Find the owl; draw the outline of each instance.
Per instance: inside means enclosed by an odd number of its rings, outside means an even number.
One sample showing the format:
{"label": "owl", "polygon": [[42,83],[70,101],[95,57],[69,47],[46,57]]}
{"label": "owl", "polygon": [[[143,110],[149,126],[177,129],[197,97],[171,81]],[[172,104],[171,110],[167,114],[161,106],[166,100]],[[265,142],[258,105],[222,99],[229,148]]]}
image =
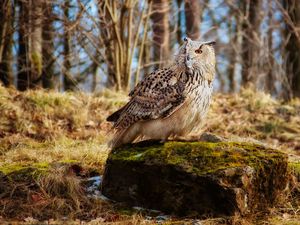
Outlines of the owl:
{"label": "owl", "polygon": [[204,121],[210,104],[213,90],[213,82],[215,75],[215,68],[216,62],[214,46],[215,41],[207,42],[194,41],[186,37],[183,44],[174,59],[174,61],[169,67],[156,70],[148,75],[141,81],[136,86],[129,94],[130,99],[128,103],[108,117],[106,121],[113,122],[114,135],[109,145],[114,148],[126,143],[131,143],[138,140],[154,139],[163,141],[169,138],[183,137],[191,133],[194,129],[198,129]]}

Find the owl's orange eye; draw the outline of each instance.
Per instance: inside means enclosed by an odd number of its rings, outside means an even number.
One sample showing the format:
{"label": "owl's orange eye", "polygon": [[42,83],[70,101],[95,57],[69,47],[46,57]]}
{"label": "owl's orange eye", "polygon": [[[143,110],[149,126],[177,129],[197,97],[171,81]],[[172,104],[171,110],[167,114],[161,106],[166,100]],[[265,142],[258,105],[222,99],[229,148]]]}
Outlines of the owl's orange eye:
{"label": "owl's orange eye", "polygon": [[202,53],[202,51],[199,47],[199,49],[195,50],[195,53],[200,54]]}

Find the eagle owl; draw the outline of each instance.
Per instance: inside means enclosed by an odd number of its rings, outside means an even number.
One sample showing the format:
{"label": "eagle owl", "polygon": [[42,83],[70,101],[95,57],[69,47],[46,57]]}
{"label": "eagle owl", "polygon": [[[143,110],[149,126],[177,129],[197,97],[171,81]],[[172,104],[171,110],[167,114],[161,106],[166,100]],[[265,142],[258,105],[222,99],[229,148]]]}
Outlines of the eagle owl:
{"label": "eagle owl", "polygon": [[215,67],[216,61],[214,47],[215,42],[198,42],[185,37],[184,42],[175,58],[175,62],[169,67],[157,70],[151,73],[140,82],[136,86],[129,94],[130,98],[128,103],[108,117],[107,121],[113,122],[114,136],[110,143],[111,147],[115,148],[122,144],[129,143],[142,139],[150,139],[165,140],[171,137],[185,136],[200,125],[207,113],[210,104],[213,87],[212,81],[215,75]]}

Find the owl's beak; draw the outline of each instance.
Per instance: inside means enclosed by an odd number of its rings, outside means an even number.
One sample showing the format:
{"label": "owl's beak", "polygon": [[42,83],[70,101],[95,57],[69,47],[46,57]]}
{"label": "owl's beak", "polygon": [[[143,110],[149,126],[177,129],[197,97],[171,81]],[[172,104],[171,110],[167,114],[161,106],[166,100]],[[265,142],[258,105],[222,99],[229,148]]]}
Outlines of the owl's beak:
{"label": "owl's beak", "polygon": [[185,64],[188,69],[191,69],[192,65],[192,61],[190,56],[188,54],[185,58]]}
{"label": "owl's beak", "polygon": [[186,61],[189,62],[190,60],[190,56],[188,54],[186,57]]}
{"label": "owl's beak", "polygon": [[189,69],[193,68],[192,67],[192,61],[190,55],[188,55],[188,50],[190,46],[191,39],[187,37],[186,36],[183,40],[185,41],[185,52],[187,55],[185,57],[185,66]]}

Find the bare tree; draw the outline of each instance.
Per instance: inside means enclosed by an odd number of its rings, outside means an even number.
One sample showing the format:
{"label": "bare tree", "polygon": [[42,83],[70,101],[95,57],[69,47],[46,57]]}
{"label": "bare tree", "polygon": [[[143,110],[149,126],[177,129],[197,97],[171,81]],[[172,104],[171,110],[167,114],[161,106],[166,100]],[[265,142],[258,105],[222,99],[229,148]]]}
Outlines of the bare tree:
{"label": "bare tree", "polygon": [[63,67],[63,78],[64,90],[69,91],[75,90],[76,84],[71,74],[71,58],[72,54],[71,50],[72,46],[71,41],[72,39],[70,27],[69,28],[70,22],[69,20],[70,16],[70,0],[66,0],[64,4],[64,37],[63,44],[64,48],[63,53],[64,58]]}
{"label": "bare tree", "polygon": [[237,60],[238,49],[239,45],[238,40],[240,25],[237,21],[238,21],[238,15],[235,14],[231,19],[229,23],[230,23],[230,48],[228,54],[228,58],[229,62],[227,70],[229,85],[229,90],[230,92],[234,92],[236,89],[236,84],[235,75]]}
{"label": "bare tree", "polygon": [[242,51],[241,56],[243,61],[242,64],[242,86],[246,86],[255,81],[259,72],[258,64],[259,60],[259,52],[260,50],[259,45],[260,41],[259,38],[260,30],[261,18],[260,14],[262,1],[260,0],[247,0],[241,2],[243,11],[242,30],[243,34],[242,47]]}
{"label": "bare tree", "polygon": [[186,32],[187,36],[194,40],[198,39],[200,36],[200,26],[202,14],[202,9],[203,5],[201,6],[199,0],[185,0],[185,16]]}
{"label": "bare tree", "polygon": [[[105,54],[103,58],[107,64],[108,76],[108,84],[111,86],[115,86],[117,90],[129,90],[133,75],[132,70],[133,60],[135,56],[135,49],[139,47],[142,49],[146,39],[147,31],[146,21],[150,13],[149,11],[151,3],[147,3],[147,1],[136,1],[130,0],[125,2],[109,1],[98,1],[98,6],[100,22],[100,34],[99,46],[105,46]],[[139,60],[138,69],[140,68],[141,60]],[[138,77],[139,72],[137,72],[135,77]],[[143,29],[143,34],[140,33]]]}
{"label": "bare tree", "polygon": [[[100,19],[99,25],[100,35],[100,39],[99,43],[103,44],[106,46],[105,51],[105,55],[107,66],[107,79],[106,86],[109,88],[113,88],[116,84],[117,86],[117,75],[115,70],[114,70],[113,49],[113,41],[110,39],[113,38],[109,35],[111,35],[110,30],[112,25],[109,23],[110,17],[109,18],[109,13],[105,5],[105,1],[101,0],[98,0],[98,7],[99,21]],[[101,46],[98,47],[101,48]]]}
{"label": "bare tree", "polygon": [[182,43],[182,28],[181,23],[182,25],[182,20],[183,10],[181,10],[182,2],[182,0],[177,0],[177,8],[178,12],[177,17],[177,28],[176,33],[177,43]]}
{"label": "bare tree", "polygon": [[5,0],[0,6],[0,22],[1,20],[0,27],[0,79],[6,87],[13,83],[12,64],[12,53],[13,35],[14,9],[13,0]]}
{"label": "bare tree", "polygon": [[153,0],[153,13],[151,17],[153,23],[152,27],[153,33],[153,50],[154,60],[159,62],[157,67],[163,67],[166,63],[166,61],[169,57],[170,52],[169,51],[170,47],[169,46],[169,34],[169,5],[168,0]]}
{"label": "bare tree", "polygon": [[33,88],[37,86],[41,78],[42,68],[42,7],[40,1],[28,0],[19,0],[18,3],[20,8],[19,13],[19,38],[18,69],[18,89],[23,91],[29,88]]}
{"label": "bare tree", "polygon": [[31,28],[30,37],[29,50],[30,50],[29,54],[30,68],[30,74],[32,82],[33,87],[40,85],[42,70],[43,63],[42,59],[42,2],[40,1],[33,0],[29,0],[31,6],[30,13],[31,11],[31,15],[30,28]]}
{"label": "bare tree", "polygon": [[266,81],[266,90],[270,92],[271,94],[275,92],[275,86],[274,82],[275,78],[274,70],[275,62],[274,58],[273,41],[273,36],[272,38],[274,28],[273,27],[273,22],[274,24],[273,17],[273,13],[272,4],[273,3],[269,2],[268,7],[268,29],[267,33],[268,51],[268,63]]}
{"label": "bare tree", "polygon": [[55,60],[54,53],[55,50],[54,45],[54,37],[55,33],[54,24],[53,3],[50,1],[44,0],[43,3],[43,9],[44,15],[43,19],[42,42],[43,67],[42,76],[42,84],[43,88],[51,89],[54,88],[54,82],[53,78],[54,72],[54,64]]}
{"label": "bare tree", "polygon": [[287,69],[286,67],[288,79],[289,80],[292,92],[292,96],[296,97],[300,97],[300,31],[294,27],[300,27],[300,6],[298,0],[287,0],[283,2],[285,8],[290,18],[291,22],[286,24],[286,30],[285,34],[288,41],[286,47],[286,55]]}
{"label": "bare tree", "polygon": [[29,31],[29,19],[28,14],[30,7],[28,3],[27,5],[27,2],[23,0],[18,0],[19,12],[19,17],[18,24],[19,28],[18,33],[19,34],[18,39],[18,47],[19,45],[18,54],[18,67],[17,82],[17,86],[18,90],[22,91],[26,90],[29,86],[31,81],[30,76],[28,69],[29,59],[28,61],[29,43],[29,36],[27,32]]}

